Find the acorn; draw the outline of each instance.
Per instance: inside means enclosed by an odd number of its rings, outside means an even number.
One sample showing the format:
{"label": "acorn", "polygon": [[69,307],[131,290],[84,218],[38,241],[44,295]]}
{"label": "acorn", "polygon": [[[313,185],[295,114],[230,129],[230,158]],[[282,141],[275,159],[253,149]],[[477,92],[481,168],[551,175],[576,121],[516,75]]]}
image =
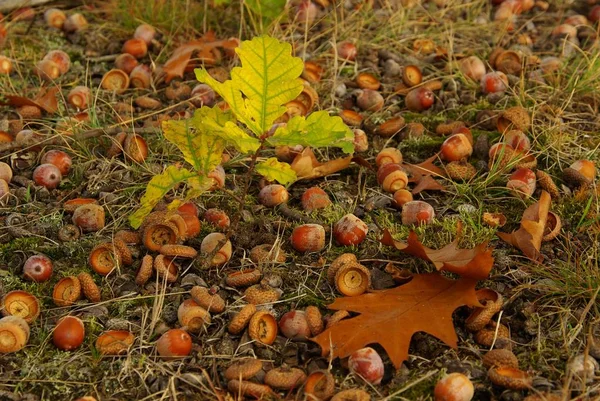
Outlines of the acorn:
{"label": "acorn", "polygon": [[25,278],[35,282],[43,282],[49,280],[52,274],[53,270],[53,265],[52,260],[45,255],[41,254],[37,254],[32,256],[27,259],[23,267],[23,273]]}
{"label": "acorn", "polygon": [[305,61],[304,65],[304,69],[301,77],[311,83],[315,83],[319,82],[324,71],[323,67],[314,62],[310,61]]}
{"label": "acorn", "polygon": [[523,132],[527,132],[531,125],[531,118],[528,113],[524,108],[519,106],[515,106],[507,109],[499,115],[497,122],[497,128],[499,132],[503,133],[509,130],[515,129]]}
{"label": "acorn", "polygon": [[280,299],[281,295],[280,291],[266,284],[262,283],[248,287],[244,293],[244,297],[247,302],[252,304],[257,305],[276,302]]}
{"label": "acorn", "polygon": [[408,65],[403,68],[402,76],[402,80],[407,87],[412,87],[418,85],[422,82],[422,73],[421,69],[417,66],[413,65]]}
{"label": "acorn", "polygon": [[104,74],[101,83],[102,88],[106,90],[112,91],[118,94],[122,93],[128,89],[129,85],[129,75],[121,69],[112,69]]}
{"label": "acorn", "polygon": [[516,368],[510,367],[493,367],[488,372],[488,377],[491,382],[498,386],[514,390],[523,390],[531,388],[533,378],[527,373]]}
{"label": "acorn", "polygon": [[352,130],[354,134],[354,141],[353,139],[354,146],[354,150],[357,152],[365,152],[369,149],[368,138],[366,134],[363,130],[356,128]]}
{"label": "acorn", "polygon": [[64,22],[62,28],[65,32],[70,33],[79,31],[84,29],[87,27],[88,23],[86,19],[81,13],[76,13],[69,16]]}
{"label": "acorn", "polygon": [[360,89],[364,89],[377,90],[381,87],[381,83],[373,74],[367,73],[360,73],[356,78],[356,83]]}
{"label": "acorn", "polygon": [[155,28],[152,26],[148,24],[140,24],[136,29],[133,36],[136,39],[140,39],[144,41],[147,45],[150,45],[154,39],[156,32]]}
{"label": "acorn", "polygon": [[371,396],[367,391],[360,389],[347,389],[339,392],[332,397],[329,401],[345,401],[349,400],[356,401],[371,401]]}
{"label": "acorn", "polygon": [[147,53],[147,46],[146,42],[142,39],[137,38],[133,38],[128,40],[124,43],[122,48],[122,52],[130,54],[137,59],[143,58]]}
{"label": "acorn", "polygon": [[287,257],[286,252],[282,250],[280,246],[276,245],[268,244],[262,244],[255,247],[251,249],[249,256],[252,261],[257,264],[276,264],[285,263]]}
{"label": "acorn", "polygon": [[210,312],[220,313],[224,311],[226,306],[225,302],[219,294],[213,291],[201,286],[194,286],[191,290],[191,295],[193,300],[200,306],[204,308]]}
{"label": "acorn", "polygon": [[333,227],[333,236],[340,245],[346,246],[357,245],[364,241],[368,232],[368,226],[361,220],[353,214],[347,214],[340,219]]}
{"label": "acorn", "polygon": [[77,86],[68,93],[67,98],[68,103],[73,107],[80,110],[87,108],[89,103],[90,97],[90,91],[88,87],[82,86]]}
{"label": "acorn", "polygon": [[285,187],[281,185],[277,184],[272,184],[266,186],[262,188],[258,195],[258,199],[261,204],[268,207],[274,207],[287,202],[289,198],[289,194]]}
{"label": "acorn", "polygon": [[192,340],[189,334],[185,331],[181,329],[172,329],[165,332],[159,339],[156,344],[157,351],[160,356],[167,359],[174,359],[188,356],[190,354],[192,347]]}
{"label": "acorn", "polygon": [[371,384],[376,385],[380,384],[384,374],[384,367],[383,362],[380,356],[373,348],[366,347],[357,350],[350,354],[348,361],[348,366],[351,372],[360,377],[364,380]]}
{"label": "acorn", "polygon": [[471,143],[466,135],[461,133],[452,135],[445,140],[441,147],[441,158],[447,161],[457,161],[468,158],[473,152],[473,148]]}
{"label": "acorn", "polygon": [[345,310],[337,310],[333,315],[326,317],[326,329],[327,329],[333,326],[340,321],[349,317],[350,317],[350,314]]}
{"label": "acorn", "polygon": [[474,81],[480,81],[486,73],[485,65],[481,59],[476,56],[469,56],[459,61],[459,67],[462,74],[468,78]]}
{"label": "acorn", "polygon": [[24,319],[17,316],[7,316],[0,319],[0,354],[12,353],[21,350],[28,343],[30,335],[30,328],[28,324]]}
{"label": "acorn", "polygon": [[489,159],[488,164],[488,168],[491,170],[495,168],[499,170],[503,170],[514,163],[517,154],[514,150],[510,145],[503,143],[496,143],[490,147],[488,154]]}
{"label": "acorn", "polygon": [[38,62],[35,67],[34,72],[37,76],[47,82],[55,81],[60,75],[60,68],[54,61],[45,59]]}
{"label": "acorn", "polygon": [[387,138],[392,136],[400,132],[404,128],[406,124],[404,119],[401,115],[387,120],[380,124],[373,132],[377,134],[382,137]]}
{"label": "acorn", "polygon": [[538,169],[536,172],[537,183],[540,188],[548,192],[552,199],[556,199],[560,197],[559,189],[558,188],[553,180],[550,175],[549,175],[543,171]]}
{"label": "acorn", "polygon": [[65,242],[70,242],[77,241],[81,235],[81,230],[76,226],[72,224],[67,224],[59,228],[57,235],[60,241]]}
{"label": "acorn", "polygon": [[519,198],[524,199],[528,198],[533,195],[536,188],[536,177],[535,173],[531,170],[526,168],[520,168],[512,173],[507,184],[507,188],[511,191],[512,194]]}
{"label": "acorn", "polygon": [[469,163],[465,160],[460,161],[455,161],[448,163],[445,167],[446,172],[448,176],[454,180],[467,181],[471,180],[476,175],[477,171],[474,166]]}
{"label": "acorn", "polygon": [[58,348],[65,351],[71,351],[79,347],[83,343],[85,336],[85,327],[81,319],[73,316],[65,316],[59,320],[52,333],[53,341],[54,345]]}
{"label": "acorn", "polygon": [[211,324],[211,318],[209,312],[201,306],[193,299],[188,299],[181,303],[178,309],[178,313],[177,313],[179,324],[191,333],[199,333],[205,326]]}
{"label": "acorn", "polygon": [[349,265],[358,264],[358,261],[356,255],[349,253],[344,253],[336,258],[331,264],[328,269],[327,274],[327,279],[330,284],[334,285],[336,275],[339,270],[343,267]]}
{"label": "acorn", "polygon": [[485,74],[481,79],[480,83],[482,92],[485,94],[504,92],[508,87],[509,83],[508,78],[503,72],[498,71],[494,71]]}
{"label": "acorn", "polygon": [[0,311],[3,316],[15,316],[24,319],[27,323],[31,323],[35,321],[39,315],[41,310],[39,300],[33,295],[25,291],[18,290],[14,290],[9,292],[1,298]]}
{"label": "acorn", "polygon": [[543,241],[550,241],[557,237],[561,231],[562,225],[561,220],[559,216],[553,212],[548,212],[548,216],[544,230],[544,235],[542,238]]}
{"label": "acorn", "polygon": [[[505,325],[501,324],[497,327],[496,323],[492,321],[485,327],[474,334],[474,338],[475,342],[485,347],[491,347],[495,341],[496,347],[502,348],[510,348],[510,334],[509,330]],[[502,342],[503,347],[499,347]]]}
{"label": "acorn", "polygon": [[165,89],[165,95],[167,99],[172,100],[184,100],[190,98],[192,91],[191,87],[178,81],[171,81],[170,85]]}
{"label": "acorn", "polygon": [[122,257],[114,243],[106,242],[95,246],[90,253],[89,259],[89,263],[93,270],[97,273],[104,276],[109,274],[114,269],[121,265]]}
{"label": "acorn", "polygon": [[506,74],[514,75],[518,76],[522,71],[522,60],[520,54],[512,50],[502,51],[502,52],[496,56],[494,63],[496,70]]}
{"label": "acorn", "polygon": [[224,229],[228,228],[230,224],[230,219],[226,212],[222,210],[215,208],[211,208],[206,210],[204,214],[204,219],[206,220],[215,226],[219,228]]}
{"label": "acorn", "polygon": [[43,60],[48,60],[52,61],[57,65],[59,69],[60,75],[66,74],[69,71],[71,63],[70,58],[67,53],[61,50],[52,50],[44,56]]}
{"label": "acorn", "polygon": [[290,240],[293,248],[299,252],[317,252],[322,250],[325,246],[325,231],[322,225],[316,224],[305,224],[296,227],[293,231]]}
{"label": "acorn", "polygon": [[[207,255],[213,252],[217,245],[222,241],[226,239],[225,235],[218,233],[209,233],[202,241],[200,250],[203,254]],[[213,259],[209,262],[213,266],[219,266],[225,264],[231,258],[232,252],[232,245],[230,241],[226,240],[224,244],[217,252],[213,257]]]}
{"label": "acorn", "polygon": [[12,61],[8,58],[5,56],[0,55],[0,74],[4,74],[8,75],[12,72],[13,68]]}
{"label": "acorn", "polygon": [[399,189],[398,191],[394,192],[393,197],[393,206],[400,209],[407,203],[413,201],[413,196],[411,192],[409,190],[405,189]]}
{"label": "acorn", "polygon": [[402,225],[418,225],[423,224],[427,225],[432,223],[435,216],[435,212],[433,208],[429,203],[422,201],[412,201],[404,204],[402,208]]}
{"label": "acorn", "polygon": [[77,277],[80,283],[84,296],[91,302],[95,303],[101,301],[101,294],[100,290],[89,273],[80,273]]}
{"label": "acorn", "polygon": [[5,201],[8,197],[10,195],[10,191],[8,183],[3,179],[0,179],[0,205],[3,205]]}
{"label": "acorn", "polygon": [[384,105],[384,99],[382,95],[378,92],[374,90],[370,89],[362,89],[358,94],[356,101],[357,106],[361,109],[365,111],[378,111],[382,109]]}
{"label": "acorn", "polygon": [[45,21],[47,25],[53,28],[62,29],[64,23],[67,18],[63,11],[55,8],[50,8],[45,11],[44,16]]}
{"label": "acorn", "polygon": [[256,376],[263,368],[263,363],[261,360],[253,358],[241,358],[233,361],[225,371],[224,375],[226,380],[248,380]]}
{"label": "acorn", "polygon": [[128,349],[134,344],[135,336],[131,332],[124,330],[109,330],[102,333],[97,339],[95,343],[95,348],[103,355],[119,355],[127,353]]}
{"label": "acorn", "polygon": [[589,160],[578,160],[572,164],[567,168],[563,170],[563,179],[566,184],[571,188],[575,188],[590,184],[595,180],[596,170],[594,162]]}
{"label": "acorn", "polygon": [[173,258],[167,257],[163,255],[159,255],[154,258],[154,264],[153,266],[159,277],[163,278],[167,283],[173,283],[177,281],[179,270],[179,266],[173,260]]}
{"label": "acorn", "polygon": [[405,98],[405,104],[408,109],[413,112],[420,112],[428,109],[434,104],[435,98],[433,91],[425,86],[422,86],[417,88],[410,90],[407,94]]}
{"label": "acorn", "polygon": [[360,126],[363,120],[363,117],[357,112],[353,110],[345,109],[344,109],[340,111],[339,116],[345,124],[351,127],[356,127]]}
{"label": "acorn", "polygon": [[251,318],[256,312],[256,308],[254,304],[247,304],[236,314],[234,316],[228,326],[228,331],[232,334],[236,335],[241,333],[246,327],[248,325]]}
{"label": "acorn", "polygon": [[60,280],[54,287],[52,296],[54,303],[58,306],[68,306],[72,305],[80,298],[81,292],[81,285],[77,277],[73,276],[69,276]]}
{"label": "acorn", "polygon": [[262,344],[271,345],[276,340],[278,329],[277,322],[274,316],[270,313],[266,311],[257,311],[250,320],[249,327],[249,334],[252,339]]}
{"label": "acorn", "polygon": [[401,165],[397,163],[387,163],[389,164],[384,164],[378,169],[377,174],[377,179],[383,190],[387,192],[393,193],[400,189],[402,189],[406,187],[408,183],[408,177],[406,173]]}
{"label": "acorn", "polygon": [[305,312],[296,310],[292,310],[285,313],[279,320],[279,328],[282,334],[287,338],[294,341],[306,341],[311,335],[310,327],[309,327]]}
{"label": "acorn", "polygon": [[337,56],[344,60],[353,61],[355,60],[357,55],[357,51],[356,47],[353,43],[346,41],[342,41],[337,44],[336,48],[337,52]]}
{"label": "acorn", "polygon": [[150,68],[145,65],[141,64],[134,67],[130,73],[129,78],[130,86],[140,89],[147,89],[151,86],[151,82],[152,78]]}
{"label": "acorn", "polygon": [[241,381],[237,379],[228,380],[227,387],[230,393],[235,394],[239,394],[245,397],[250,397],[256,399],[268,399],[268,397],[273,397],[275,394],[269,386],[252,382],[246,381]]}
{"label": "acorn", "polygon": [[151,251],[158,251],[164,244],[174,244],[178,241],[179,231],[173,223],[165,222],[150,223],[143,231],[143,236],[142,238],[144,246]]}
{"label": "acorn", "polygon": [[304,210],[310,213],[315,210],[322,209],[326,208],[332,204],[332,203],[328,195],[325,191],[318,187],[311,187],[306,189],[301,198],[301,203]]}
{"label": "acorn", "polygon": [[451,373],[442,378],[436,385],[434,389],[434,401],[471,401],[474,395],[474,386],[468,377],[460,373]]}
{"label": "acorn", "polygon": [[329,400],[335,391],[335,379],[329,371],[325,370],[318,370],[311,373],[307,378],[304,384],[304,393],[307,400]]}
{"label": "acorn", "polygon": [[501,294],[491,289],[484,288],[476,291],[477,299],[485,306],[481,307],[476,307],[468,317],[465,322],[465,327],[470,331],[479,331],[486,327],[491,321],[493,316],[500,311],[503,305],[503,298]]}
{"label": "acorn", "polygon": [[211,87],[206,84],[198,84],[192,89],[190,101],[195,107],[199,108],[205,105],[211,107],[215,104],[216,100],[216,95],[214,91]]}
{"label": "acorn", "polygon": [[518,360],[511,350],[503,349],[494,349],[487,352],[484,356],[482,360],[483,366],[487,369],[494,367],[503,367],[518,368]]}
{"label": "acorn", "polygon": [[402,163],[403,159],[401,151],[398,149],[393,147],[389,147],[381,150],[377,155],[375,161],[378,168],[385,164],[393,163],[398,164]]}
{"label": "acorn", "polygon": [[324,324],[321,312],[316,306],[308,306],[305,311],[305,315],[308,326],[312,335],[315,336],[321,333],[324,329]]}
{"label": "acorn", "polygon": [[282,390],[290,390],[294,388],[299,387],[303,384],[306,379],[306,374],[301,369],[288,367],[280,367],[278,368],[272,369],[267,372],[264,378],[264,383],[274,388]]}
{"label": "acorn", "polygon": [[127,134],[123,143],[123,149],[124,153],[128,158],[137,163],[143,163],[148,155],[148,145],[145,139],[141,136],[137,134],[133,133],[131,134]]}
{"label": "acorn", "polygon": [[355,296],[363,294],[364,292],[368,290],[371,284],[371,272],[364,266],[357,263],[345,265],[338,270],[337,271],[335,277],[335,285],[337,290],[342,294],[346,296]]}
{"label": "acorn", "polygon": [[223,167],[219,165],[214,170],[209,173],[207,177],[211,179],[213,183],[213,184],[210,189],[211,191],[214,190],[224,187],[225,183],[226,176]]}
{"label": "acorn", "polygon": [[138,62],[135,57],[128,53],[121,53],[115,60],[115,67],[124,72],[128,77],[137,65],[138,67]]}

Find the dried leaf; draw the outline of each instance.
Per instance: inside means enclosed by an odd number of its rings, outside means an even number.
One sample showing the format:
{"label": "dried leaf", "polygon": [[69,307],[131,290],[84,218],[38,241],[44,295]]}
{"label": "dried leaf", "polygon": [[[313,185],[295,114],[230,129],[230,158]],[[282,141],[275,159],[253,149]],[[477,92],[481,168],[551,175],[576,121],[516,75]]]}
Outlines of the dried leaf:
{"label": "dried leaf", "polygon": [[540,198],[538,202],[528,207],[523,214],[521,221],[520,228],[512,233],[504,233],[498,232],[497,234],[501,239],[518,248],[529,258],[535,261],[540,261],[541,257],[540,250],[545,227],[551,203],[551,198],[548,192],[542,191]]}
{"label": "dried leaf", "polygon": [[323,163],[318,162],[311,148],[305,148],[302,153],[296,156],[291,165],[292,168],[296,173],[298,179],[311,179],[323,177],[340,171],[349,166],[349,165],[352,160],[352,155],[344,158],[336,159]]}
{"label": "dried leaf", "polygon": [[58,110],[58,100],[56,96],[59,91],[59,87],[53,87],[49,89],[41,89],[37,96],[32,100],[25,97],[13,95],[5,95],[7,102],[0,102],[0,104],[16,107],[27,106],[35,106],[45,111],[50,114],[55,114]]}
{"label": "dried leaf", "polygon": [[432,176],[433,175],[441,177],[447,176],[444,170],[434,165],[433,162],[438,158],[437,154],[422,162],[418,164],[411,164],[403,163],[402,165],[409,175],[410,175],[409,182],[413,182],[418,184],[424,177]]}
{"label": "dried leaf", "polygon": [[417,185],[412,189],[411,194],[415,195],[423,191],[434,190],[445,191],[446,189],[442,184],[437,181],[430,175],[425,175],[427,176],[422,176]]}
{"label": "dried leaf", "polygon": [[354,297],[337,298],[328,308],[335,310],[345,310],[361,314],[352,318],[342,320],[312,339],[320,345],[324,356],[330,353],[334,357],[347,357],[353,352],[369,344],[378,343],[385,349],[396,368],[400,367],[401,363],[407,359],[410,340],[414,333],[421,331],[435,336],[453,348],[457,347],[457,338],[452,319],[453,310],[464,305],[473,306],[481,306],[477,298],[475,290],[476,280],[464,277],[457,280],[448,279],[437,273],[415,275],[409,283],[392,289],[379,291]]}
{"label": "dried leaf", "polygon": [[460,249],[458,245],[462,224],[459,222],[457,229],[457,237],[454,241],[440,249],[436,250],[426,247],[419,241],[416,233],[411,231],[406,242],[394,240],[391,234],[388,230],[384,230],[384,234],[381,242],[385,245],[392,246],[401,251],[433,263],[437,270],[444,270],[458,274],[462,276],[478,280],[487,278],[493,265],[492,249],[488,247],[487,242],[478,245],[472,249]]}

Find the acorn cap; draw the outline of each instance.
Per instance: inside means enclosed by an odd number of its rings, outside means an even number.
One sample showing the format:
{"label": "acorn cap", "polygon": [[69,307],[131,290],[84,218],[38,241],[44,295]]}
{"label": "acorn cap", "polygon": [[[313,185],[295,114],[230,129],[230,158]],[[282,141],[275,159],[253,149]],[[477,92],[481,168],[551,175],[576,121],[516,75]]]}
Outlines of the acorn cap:
{"label": "acorn cap", "polygon": [[96,349],[103,355],[118,355],[126,353],[129,348],[133,345],[135,338],[132,332],[121,330],[109,330],[101,334],[98,338],[95,344]]}
{"label": "acorn cap", "polygon": [[206,309],[199,305],[192,299],[187,299],[179,305],[177,314],[180,325],[190,332],[194,333],[198,333],[207,325],[211,323],[211,317],[209,313]]}
{"label": "acorn cap", "polygon": [[173,262],[170,258],[163,255],[157,255],[154,259],[154,269],[160,277],[164,277],[168,283],[172,283],[177,281],[178,273],[178,268],[177,264]]}
{"label": "acorn cap", "polygon": [[25,291],[15,290],[6,294],[2,299],[0,310],[3,316],[15,316],[24,319],[27,323],[31,323],[35,321],[39,315],[41,309],[37,297]]}
{"label": "acorn cap", "polygon": [[58,306],[68,306],[73,304],[80,298],[81,292],[81,285],[77,277],[73,276],[69,276],[60,280],[55,286],[53,292],[53,299],[54,303]]}
{"label": "acorn cap", "polygon": [[350,253],[346,253],[337,257],[331,264],[327,272],[327,278],[329,283],[333,285],[334,284],[336,275],[338,270],[342,267],[348,264],[354,263],[358,263],[356,255]]}
{"label": "acorn cap", "polygon": [[30,334],[30,329],[28,324],[24,319],[17,316],[7,316],[0,319],[0,354],[16,352],[22,349],[28,342]]}
{"label": "acorn cap", "polygon": [[560,197],[559,189],[550,175],[543,171],[538,169],[536,172],[537,183],[540,188],[548,192],[552,199],[556,199]]}
{"label": "acorn cap", "polygon": [[491,368],[488,372],[488,377],[491,382],[498,386],[514,390],[524,390],[531,387],[533,380],[529,374],[516,368],[508,367],[497,367],[495,368]]}
{"label": "acorn cap", "polygon": [[113,243],[105,242],[95,246],[90,253],[89,260],[90,265],[95,272],[101,275],[108,275],[112,270],[121,265],[121,254]]}
{"label": "acorn cap", "polygon": [[185,240],[187,233],[188,229],[186,221],[183,216],[177,213],[166,215],[165,222],[171,223],[177,227],[177,232],[178,240]]}
{"label": "acorn cap", "polygon": [[515,158],[517,154],[512,147],[505,147],[500,155],[495,156],[490,158],[488,162],[488,169],[492,170],[496,166],[498,170],[503,170],[509,165],[515,163]]}
{"label": "acorn cap", "polygon": [[349,312],[345,310],[339,310],[332,314],[334,315],[329,316],[327,320],[326,326],[327,330],[329,328],[338,322],[350,316]]}
{"label": "acorn cap", "polygon": [[271,244],[262,244],[255,247],[251,249],[249,256],[251,260],[255,263],[259,264],[274,263],[285,263],[287,256],[286,254],[279,246]]}
{"label": "acorn cap", "polygon": [[542,238],[543,241],[550,241],[557,237],[561,231],[562,225],[561,220],[559,216],[553,212],[548,212],[546,223],[544,230],[544,235]]}
{"label": "acorn cap", "polygon": [[192,258],[197,257],[197,252],[194,248],[187,246],[183,245],[171,244],[162,245],[159,251],[162,255],[173,257]]}
{"label": "acorn cap", "polygon": [[152,224],[159,223],[165,221],[167,215],[167,211],[155,211],[147,215],[138,229],[139,232],[143,233],[148,226]]}
{"label": "acorn cap", "polygon": [[537,159],[533,154],[521,155],[521,154],[517,152],[520,156],[517,158],[516,163],[514,167],[515,169],[519,168],[523,168],[534,169],[537,167]]}
{"label": "acorn cap", "polygon": [[202,307],[206,309],[211,312],[220,313],[224,311],[226,306],[225,302],[219,294],[211,294],[207,288],[200,286],[194,286],[191,290],[192,299],[196,302]]}
{"label": "acorn cap", "polygon": [[127,244],[136,245],[141,244],[141,237],[139,233],[137,232],[125,230],[120,230],[115,234],[115,238],[119,239],[121,240]]}
{"label": "acorn cap", "polygon": [[271,345],[275,340],[277,336],[278,330],[277,320],[275,318],[272,314],[266,311],[257,311],[250,320],[249,325],[249,334],[252,339],[260,343]]}
{"label": "acorn cap", "polygon": [[349,264],[342,267],[337,271],[335,279],[335,284],[338,291],[342,294],[348,296],[355,296],[360,295],[367,291],[371,285],[370,272],[365,266],[357,263]]}
{"label": "acorn cap", "polygon": [[242,396],[251,397],[258,399],[265,399],[270,396],[274,396],[275,394],[269,386],[245,381],[240,381],[237,379],[233,379],[228,382],[227,387],[229,391],[234,394],[241,394]]}
{"label": "acorn cap", "polygon": [[491,320],[494,315],[501,310],[503,303],[503,298],[501,294],[491,289],[484,288],[477,291],[476,292],[477,297],[480,302],[486,306],[482,307],[476,307],[466,320],[465,327],[470,331],[477,331],[483,329]]}
{"label": "acorn cap", "polygon": [[225,281],[228,286],[235,287],[245,287],[256,284],[260,281],[262,277],[262,272],[258,269],[249,269],[247,270],[235,271],[230,273],[226,276]]}
{"label": "acorn cap", "polygon": [[228,327],[228,330],[230,333],[235,335],[241,333],[245,329],[255,312],[256,314],[256,308],[254,304],[246,304],[238,313],[234,315]]}
{"label": "acorn cap", "polygon": [[101,292],[99,288],[94,281],[91,275],[87,273],[80,273],[77,277],[81,285],[82,290],[85,297],[90,301],[94,303],[101,301]]}
{"label": "acorn cap", "polygon": [[531,118],[528,112],[523,107],[519,106],[515,106],[507,109],[499,115],[497,122],[497,127],[499,132],[502,133],[508,130],[515,129],[520,130],[524,132],[528,131],[531,125]]}
{"label": "acorn cap", "polygon": [[275,302],[279,300],[281,296],[280,292],[268,285],[262,284],[256,284],[246,289],[244,295],[247,302],[257,305],[261,304],[265,304]]}
{"label": "acorn cap", "polygon": [[554,393],[540,393],[538,394],[533,394],[526,397],[523,401],[562,401],[565,399],[564,398],[562,394]]}
{"label": "acorn cap", "polygon": [[475,342],[483,346],[488,347],[492,346],[494,344],[494,340],[496,340],[496,347],[501,348],[510,348],[510,342],[507,343],[508,346],[499,347],[500,339],[505,339],[510,340],[510,333],[508,327],[502,324],[499,325],[496,338],[496,322],[490,322],[486,327],[478,331],[474,334],[474,338]]}
{"label": "acorn cap", "polygon": [[405,120],[402,116],[397,116],[387,120],[382,123],[376,128],[374,133],[386,138],[392,136],[397,133],[401,131],[404,126],[406,125]]}
{"label": "acorn cap", "polygon": [[518,360],[512,351],[505,349],[493,349],[485,354],[482,360],[483,366],[488,369],[492,367],[505,367],[518,368]]}
{"label": "acorn cap", "polygon": [[274,388],[282,390],[290,390],[303,384],[307,376],[300,368],[280,367],[271,370],[267,372],[264,378],[264,383]]}
{"label": "acorn cap", "polygon": [[179,231],[175,224],[168,222],[160,222],[156,223],[151,223],[144,229],[142,238],[144,246],[151,251],[158,251],[164,244],[174,244],[177,242],[179,235]]}
{"label": "acorn cap", "polygon": [[330,401],[346,401],[350,400],[355,401],[370,401],[371,397],[365,390],[359,389],[349,389],[338,392]]}
{"label": "acorn cap", "polygon": [[574,188],[585,186],[591,184],[592,180],[586,177],[578,171],[570,167],[563,169],[563,180],[569,187]]}
{"label": "acorn cap", "polygon": [[522,65],[521,56],[516,52],[511,50],[507,50],[501,52],[497,54],[494,61],[495,69],[506,74],[515,75],[519,75],[522,70]]}
{"label": "acorn cap", "polygon": [[252,378],[261,371],[263,367],[263,363],[261,360],[253,358],[242,358],[244,359],[235,360],[225,371],[224,375],[227,380],[247,380]]}
{"label": "acorn cap", "polygon": [[505,215],[501,213],[494,213],[484,212],[482,216],[483,222],[489,226],[492,227],[501,227],[505,225],[507,220]]}
{"label": "acorn cap", "polygon": [[466,161],[455,161],[448,163],[445,167],[448,176],[454,180],[467,181],[471,179],[476,175],[477,171],[474,166]]}
{"label": "acorn cap", "polygon": [[447,136],[453,133],[455,129],[464,127],[466,126],[464,122],[460,121],[454,121],[450,122],[437,124],[435,131],[437,135]]}
{"label": "acorn cap", "polygon": [[322,315],[318,307],[314,306],[308,306],[305,311],[305,316],[312,336],[316,336],[321,333],[324,329],[324,324],[323,320]]}
{"label": "acorn cap", "polygon": [[306,379],[304,387],[304,392],[307,396],[307,400],[327,400],[335,393],[335,380],[332,374],[326,370],[318,370],[312,372]]}
{"label": "acorn cap", "polygon": [[152,274],[153,268],[153,263],[154,261],[152,255],[145,255],[142,260],[142,262],[135,279],[135,283],[140,286],[144,285],[148,281]]}
{"label": "acorn cap", "polygon": [[119,254],[121,258],[122,263],[127,266],[129,266],[133,263],[133,259],[132,254],[126,243],[122,240],[117,238],[115,238],[113,242],[115,248]]}

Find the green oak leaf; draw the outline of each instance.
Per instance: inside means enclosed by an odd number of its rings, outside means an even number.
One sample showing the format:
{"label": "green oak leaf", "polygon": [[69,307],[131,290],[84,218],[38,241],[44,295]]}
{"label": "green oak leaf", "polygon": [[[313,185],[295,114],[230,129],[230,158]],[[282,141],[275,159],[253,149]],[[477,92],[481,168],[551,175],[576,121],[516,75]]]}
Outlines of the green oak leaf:
{"label": "green oak leaf", "polygon": [[299,116],[294,117],[288,121],[286,125],[278,128],[273,136],[267,139],[268,143],[274,146],[286,145],[289,146],[302,145],[306,147],[337,147],[342,149],[346,153],[354,153],[354,134],[338,116],[330,116],[327,111],[319,111],[310,114],[307,118]]}
{"label": "green oak leaf", "polygon": [[270,129],[274,121],[286,112],[285,104],[294,99],[302,92],[303,84],[299,77],[303,70],[303,63],[301,59],[291,55],[291,45],[268,36],[258,36],[249,41],[245,41],[236,49],[241,61],[241,67],[234,67],[231,72],[231,80],[221,83],[212,78],[205,69],[196,69],[195,73],[198,80],[211,86],[229,105],[237,119],[241,122],[257,136],[261,136]]}
{"label": "green oak leaf", "polygon": [[297,180],[297,176],[295,172],[288,163],[278,161],[277,158],[273,157],[266,160],[257,164],[255,168],[257,172],[263,176],[270,181],[276,181],[283,185],[286,185],[293,182]]}

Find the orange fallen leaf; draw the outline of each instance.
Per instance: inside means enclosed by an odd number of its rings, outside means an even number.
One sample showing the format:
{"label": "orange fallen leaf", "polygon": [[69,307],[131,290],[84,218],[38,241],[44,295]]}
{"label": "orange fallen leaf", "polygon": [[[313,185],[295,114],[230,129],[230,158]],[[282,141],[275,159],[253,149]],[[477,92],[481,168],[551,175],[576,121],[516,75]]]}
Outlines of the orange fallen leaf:
{"label": "orange fallen leaf", "polygon": [[458,274],[462,276],[478,280],[487,278],[494,262],[492,251],[487,242],[478,245],[472,249],[460,249],[458,245],[462,224],[459,222],[457,229],[457,237],[454,241],[440,249],[436,250],[426,247],[419,241],[416,233],[411,231],[406,242],[394,240],[391,234],[388,230],[384,230],[384,234],[381,242],[385,245],[392,246],[401,251],[433,263],[437,270],[443,270]]}
{"label": "orange fallen leaf", "polygon": [[428,176],[422,176],[417,185],[412,189],[411,194],[415,195],[423,191],[432,190],[445,191],[445,187],[431,176],[427,175]]}
{"label": "orange fallen leaf", "polygon": [[418,183],[425,177],[434,175],[436,176],[443,177],[447,176],[444,170],[434,165],[433,162],[439,158],[437,154],[418,164],[403,163],[402,166],[407,172],[410,175],[409,182],[413,182]]}
{"label": "orange fallen leaf", "polygon": [[551,198],[548,192],[542,191],[540,198],[538,202],[528,207],[523,214],[519,229],[510,233],[506,233],[498,232],[497,235],[506,242],[518,248],[529,258],[535,261],[540,261],[541,257],[540,250],[545,227],[551,203]]}
{"label": "orange fallen leaf", "polygon": [[354,156],[349,156],[344,158],[336,159],[323,163],[319,162],[316,158],[311,148],[305,148],[302,153],[298,154],[291,164],[292,169],[295,171],[298,179],[311,179],[323,177],[337,172],[348,167]]}
{"label": "orange fallen leaf", "polygon": [[454,310],[461,306],[481,306],[477,298],[475,290],[476,280],[464,277],[457,280],[448,279],[437,273],[416,274],[410,282],[392,289],[379,291],[354,297],[337,298],[328,308],[335,310],[344,310],[361,314],[352,318],[342,320],[312,339],[321,346],[323,355],[342,358],[369,344],[378,343],[385,349],[396,369],[407,359],[410,340],[414,333],[421,331],[433,335],[455,349],[458,339],[453,325],[452,316]]}
{"label": "orange fallen leaf", "polygon": [[35,106],[45,111],[50,114],[55,114],[58,110],[58,100],[56,95],[59,91],[58,87],[52,87],[49,89],[42,88],[38,94],[33,100],[22,96],[12,95],[7,95],[3,96],[8,100],[5,102],[0,102],[0,104],[16,107],[29,106]]}

